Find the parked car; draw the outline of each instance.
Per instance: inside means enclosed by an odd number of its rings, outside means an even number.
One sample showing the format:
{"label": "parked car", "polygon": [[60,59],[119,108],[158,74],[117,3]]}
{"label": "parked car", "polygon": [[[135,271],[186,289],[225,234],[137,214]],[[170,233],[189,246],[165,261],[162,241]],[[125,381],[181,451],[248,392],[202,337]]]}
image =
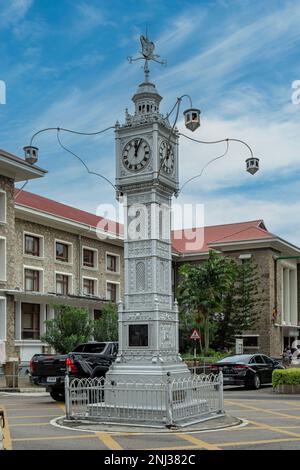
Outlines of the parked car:
{"label": "parked car", "polygon": [[224,385],[243,385],[247,388],[258,389],[264,384],[272,384],[272,373],[274,369],[283,369],[284,367],[277,361],[263,354],[242,354],[240,355],[235,355],[226,357],[220,360],[212,366],[212,371],[216,372],[221,370],[223,373]]}
{"label": "parked car", "polygon": [[31,379],[34,384],[45,387],[55,401],[64,401],[65,394],[64,389],[65,376],[68,367],[69,376],[73,378],[98,377],[104,377],[110,366],[115,361],[118,350],[118,343],[114,342],[91,342],[78,345],[70,354],[58,355],[35,354],[30,361],[30,367]]}

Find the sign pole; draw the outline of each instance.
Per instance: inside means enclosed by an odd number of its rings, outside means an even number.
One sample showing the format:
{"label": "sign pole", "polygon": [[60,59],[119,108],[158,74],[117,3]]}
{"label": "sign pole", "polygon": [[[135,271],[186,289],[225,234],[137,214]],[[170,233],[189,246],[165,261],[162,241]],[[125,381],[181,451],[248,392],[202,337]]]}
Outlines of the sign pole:
{"label": "sign pole", "polygon": [[194,364],[194,368],[196,368],[197,350],[197,340],[200,340],[200,334],[198,330],[196,329],[194,329],[190,337],[190,341],[191,339],[194,343],[194,358],[193,360]]}

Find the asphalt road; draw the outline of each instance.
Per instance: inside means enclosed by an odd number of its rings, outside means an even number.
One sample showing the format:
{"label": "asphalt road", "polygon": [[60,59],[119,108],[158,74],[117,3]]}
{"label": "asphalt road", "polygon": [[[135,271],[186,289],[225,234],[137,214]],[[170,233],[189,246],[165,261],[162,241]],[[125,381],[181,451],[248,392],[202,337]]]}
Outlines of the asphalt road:
{"label": "asphalt road", "polygon": [[300,449],[300,395],[275,395],[270,387],[255,391],[249,391],[237,388],[230,388],[225,391],[225,408],[228,414],[244,419],[246,422],[244,426],[209,432],[173,432],[146,434],[139,432],[134,434],[130,433],[85,432],[55,427],[50,422],[57,417],[64,415],[64,406],[55,402],[48,396],[27,396],[19,394],[0,394],[0,408],[4,408],[6,414],[5,445],[7,449],[22,450],[56,450],[60,449],[99,450],[136,450],[140,449],[149,450],[194,450],[198,449],[215,450],[238,449],[280,449],[285,450]]}

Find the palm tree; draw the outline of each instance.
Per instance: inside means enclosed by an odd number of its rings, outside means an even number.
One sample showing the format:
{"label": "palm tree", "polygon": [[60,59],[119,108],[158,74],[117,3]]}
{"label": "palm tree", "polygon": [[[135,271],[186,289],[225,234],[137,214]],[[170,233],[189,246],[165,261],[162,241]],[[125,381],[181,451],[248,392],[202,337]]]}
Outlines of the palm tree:
{"label": "palm tree", "polygon": [[222,308],[222,299],[230,284],[233,262],[230,260],[218,255],[214,252],[210,251],[208,260],[200,265],[195,265],[187,264],[181,267],[179,272],[181,279],[178,289],[178,298],[180,305],[191,312],[195,321],[199,323],[202,321],[204,325],[204,352],[208,352],[210,341],[210,319],[213,313],[220,311]]}

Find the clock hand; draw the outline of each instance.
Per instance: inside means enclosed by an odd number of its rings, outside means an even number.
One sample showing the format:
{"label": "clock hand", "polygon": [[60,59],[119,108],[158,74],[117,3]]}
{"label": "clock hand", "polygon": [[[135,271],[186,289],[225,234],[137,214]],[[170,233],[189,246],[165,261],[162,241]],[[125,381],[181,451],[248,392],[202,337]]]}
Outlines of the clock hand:
{"label": "clock hand", "polygon": [[135,145],[135,152],[134,156],[137,157],[137,154],[142,141],[142,139],[140,139],[138,145]]}

